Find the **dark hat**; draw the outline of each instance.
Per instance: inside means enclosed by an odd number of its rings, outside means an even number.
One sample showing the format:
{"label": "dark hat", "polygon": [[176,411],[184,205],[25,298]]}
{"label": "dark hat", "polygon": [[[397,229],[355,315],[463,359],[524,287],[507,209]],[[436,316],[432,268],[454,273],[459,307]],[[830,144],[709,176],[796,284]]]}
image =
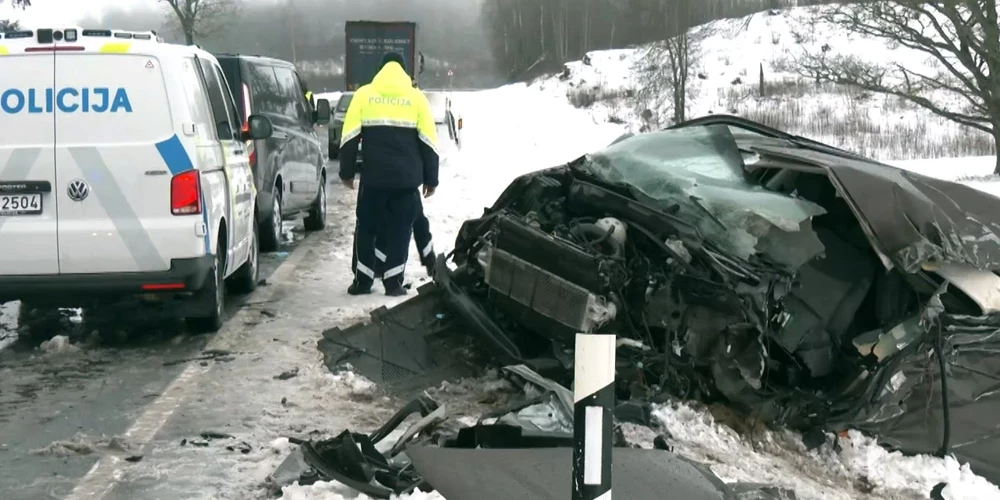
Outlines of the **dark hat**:
{"label": "dark hat", "polygon": [[401,54],[394,52],[386,52],[382,58],[380,66],[380,69],[384,68],[384,66],[391,62],[395,62],[399,64],[405,69],[405,60]]}

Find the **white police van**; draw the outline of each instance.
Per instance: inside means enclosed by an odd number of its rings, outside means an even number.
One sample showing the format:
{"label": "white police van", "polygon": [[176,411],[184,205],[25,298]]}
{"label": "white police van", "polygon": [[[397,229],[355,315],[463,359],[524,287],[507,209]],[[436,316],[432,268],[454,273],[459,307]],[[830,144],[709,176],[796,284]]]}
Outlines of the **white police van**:
{"label": "white police van", "polygon": [[216,332],[223,323],[227,280],[235,292],[250,293],[258,282],[258,247],[255,217],[255,191],[245,143],[271,136],[271,124],[266,117],[253,116],[243,128],[227,83],[214,56],[198,48],[164,43],[154,34],[70,28],[15,32],[0,36],[0,203],[0,303],[20,299],[23,307],[68,307],[135,298],[186,318],[194,329]]}

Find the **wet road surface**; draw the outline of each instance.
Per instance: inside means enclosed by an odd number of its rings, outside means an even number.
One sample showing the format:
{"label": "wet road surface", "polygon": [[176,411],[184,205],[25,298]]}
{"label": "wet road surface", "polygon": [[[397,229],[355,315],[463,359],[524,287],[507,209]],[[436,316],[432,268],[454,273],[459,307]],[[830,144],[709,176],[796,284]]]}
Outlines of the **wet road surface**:
{"label": "wet road surface", "polygon": [[[79,479],[87,474],[104,452],[126,451],[129,445],[111,437],[123,436],[150,402],[158,398],[188,365],[184,361],[203,356],[202,350],[212,336],[186,334],[180,322],[176,329],[169,328],[145,337],[131,333],[129,341],[121,345],[74,346],[59,352],[43,352],[35,346],[16,344],[0,352],[0,500],[36,500],[67,497]],[[294,240],[285,243],[279,252],[260,255],[261,277],[265,281],[302,242],[301,220],[295,222]],[[231,317],[253,297],[229,296],[227,311]],[[224,354],[198,361],[203,365],[228,362]]]}

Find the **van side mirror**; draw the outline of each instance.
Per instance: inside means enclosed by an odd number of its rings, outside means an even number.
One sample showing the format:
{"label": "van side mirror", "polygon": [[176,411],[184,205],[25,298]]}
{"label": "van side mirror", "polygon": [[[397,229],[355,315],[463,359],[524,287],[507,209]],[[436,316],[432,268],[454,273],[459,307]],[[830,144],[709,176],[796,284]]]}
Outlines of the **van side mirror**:
{"label": "van side mirror", "polygon": [[248,117],[248,130],[244,132],[243,137],[244,140],[261,140],[270,138],[273,134],[273,124],[266,116],[258,115],[252,115]]}
{"label": "van side mirror", "polygon": [[318,99],[316,102],[316,109],[313,113],[314,122],[318,124],[324,124],[329,123],[331,116],[330,102],[326,99]]}

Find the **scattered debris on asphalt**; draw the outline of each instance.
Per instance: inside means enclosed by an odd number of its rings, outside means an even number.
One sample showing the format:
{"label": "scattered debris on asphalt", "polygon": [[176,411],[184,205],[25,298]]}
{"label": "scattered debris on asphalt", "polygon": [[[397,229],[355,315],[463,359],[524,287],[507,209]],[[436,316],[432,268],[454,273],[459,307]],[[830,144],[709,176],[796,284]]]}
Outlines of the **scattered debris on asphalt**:
{"label": "scattered debris on asphalt", "polygon": [[212,361],[225,362],[232,361],[236,358],[231,351],[220,349],[206,349],[197,356],[172,360],[162,362],[164,366],[171,366],[188,363],[194,361]]}
{"label": "scattered debris on asphalt", "polygon": [[[471,427],[455,420],[447,407],[425,393],[402,407],[380,427],[368,435],[345,430],[334,438],[318,440],[288,439],[299,446],[272,475],[269,483],[276,492],[291,484],[308,485],[321,481],[335,481],[372,498],[385,499],[418,491],[436,491],[450,500],[496,500],[513,498],[562,499],[569,496],[573,416],[571,391],[523,365],[503,367],[503,373],[525,396],[505,409],[483,416]],[[765,485],[727,485],[707,468],[664,450],[637,449],[616,432],[615,466],[616,492],[627,498],[641,500],[659,498],[667,489],[686,499],[793,499],[791,492]]]}
{"label": "scattered debris on asphalt", "polygon": [[[437,384],[433,374],[452,369],[453,357],[435,358],[435,341],[476,338],[469,350],[487,355],[493,364],[519,366],[564,387],[571,385],[575,333],[614,333],[619,339],[616,375],[619,419],[647,403],[676,398],[725,406],[765,426],[788,427],[817,437],[817,447],[837,432],[853,429],[877,436],[884,446],[909,454],[954,455],[983,477],[1000,483],[1000,435],[993,433],[1000,397],[994,389],[1000,367],[1000,219],[997,198],[967,186],[896,169],[835,148],[734,117],[711,115],[658,132],[621,137],[606,149],[561,166],[517,177],[483,216],[463,223],[451,255],[439,258],[432,283],[395,308],[373,313],[371,322],[325,332],[319,347],[332,371],[349,362],[377,383],[416,380]],[[521,430],[536,419],[557,433],[568,429],[563,417],[566,402],[554,391],[504,417]]]}
{"label": "scattered debris on asphalt", "polygon": [[297,367],[291,370],[283,372],[280,374],[273,377],[276,380],[288,380],[295,377],[299,375],[299,369]]}

